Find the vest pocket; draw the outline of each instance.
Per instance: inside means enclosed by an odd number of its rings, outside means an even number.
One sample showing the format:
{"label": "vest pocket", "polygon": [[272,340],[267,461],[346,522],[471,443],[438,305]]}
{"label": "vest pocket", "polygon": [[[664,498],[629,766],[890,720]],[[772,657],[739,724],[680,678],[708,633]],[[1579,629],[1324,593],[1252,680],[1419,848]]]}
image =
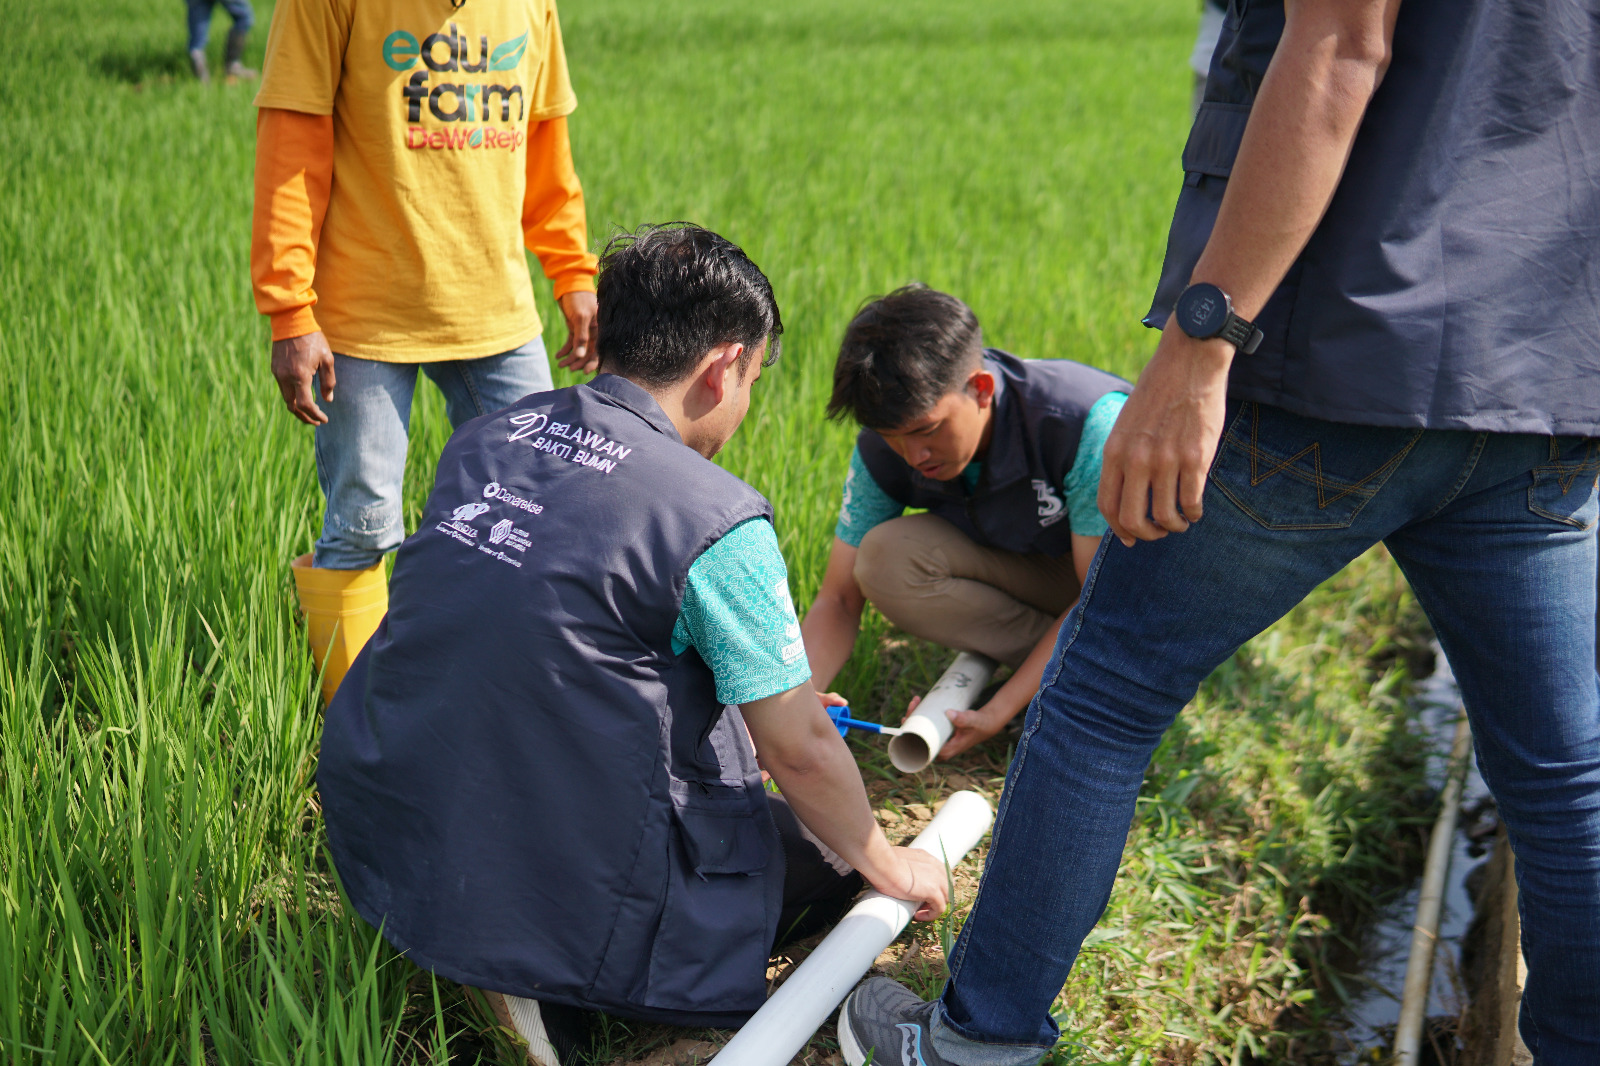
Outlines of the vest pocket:
{"label": "vest pocket", "polygon": [[682,795],[674,784],[673,814],[689,865],[695,874],[703,878],[713,874],[753,874],[763,871],[770,856],[768,845],[761,832],[761,825],[743,790],[719,784],[705,785],[690,783]]}
{"label": "vest pocket", "polygon": [[1408,454],[1424,431],[1345,425],[1296,415],[1275,407],[1244,401],[1227,427],[1210,474],[1213,485],[1262,527],[1277,530],[1347,529]]}
{"label": "vest pocket", "polygon": [[1561,451],[1562,438],[1550,438],[1551,461],[1532,470],[1532,484],[1528,491],[1528,507],[1534,513],[1575,528],[1587,530],[1595,524],[1597,479],[1600,475],[1600,439],[1583,440]]}
{"label": "vest pocket", "polygon": [[1187,185],[1196,185],[1200,175],[1228,178],[1242,142],[1242,138],[1251,110],[1250,105],[1209,101],[1201,104],[1183,151],[1182,159]]}
{"label": "vest pocket", "polygon": [[762,795],[751,796],[746,789],[713,783],[673,781],[670,787],[674,828],[670,835],[666,892],[650,958],[645,1006],[670,1010],[731,1013],[756,1010],[765,999],[765,969],[774,929],[769,927],[768,901],[770,878],[783,878],[782,856],[775,857],[763,829],[772,824]]}

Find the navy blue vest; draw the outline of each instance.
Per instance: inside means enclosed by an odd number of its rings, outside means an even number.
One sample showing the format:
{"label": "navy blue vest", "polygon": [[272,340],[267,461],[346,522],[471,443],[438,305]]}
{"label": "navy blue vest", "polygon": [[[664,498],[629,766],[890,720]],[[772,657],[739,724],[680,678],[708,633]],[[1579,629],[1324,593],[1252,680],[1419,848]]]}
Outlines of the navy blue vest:
{"label": "navy blue vest", "polygon": [[[1364,119],[1329,212],[1257,320],[1266,337],[1257,352],[1232,363],[1230,394],[1322,418],[1361,424],[1573,435],[1600,435],[1600,0],[1408,0],[1400,6],[1390,67]],[[1233,0],[1202,103],[1183,155],[1185,179],[1172,224],[1166,259],[1147,325],[1162,327],[1208,239],[1252,104],[1284,28],[1284,8],[1274,0]]]}
{"label": "navy blue vest", "polygon": [[460,427],[444,450],[422,523],[396,556],[388,614],[327,710],[318,777],[332,854],[352,905],[417,964],[463,984],[651,1020],[688,1024],[737,1025],[765,1001],[765,968],[782,903],[783,852],[739,712],[718,703],[710,670],[692,649],[676,656],[670,646],[690,564],[740,521],[772,514],[761,494],[685,446],[652,397],[631,382],[603,374],[590,384],[538,394]]}
{"label": "navy blue vest", "polygon": [[856,443],[868,472],[888,496],[908,507],[924,509],[946,519],[979,544],[1008,551],[1060,557],[1071,553],[1071,531],[1061,487],[1075,460],[1084,421],[1095,402],[1111,392],[1130,392],[1129,383],[1096,368],[1065,359],[1023,360],[997,349],[984,349],[985,365],[996,377],[993,432],[977,486],[969,493],[960,478],[946,482],[926,478],[900,458],[875,430],[862,429]]}

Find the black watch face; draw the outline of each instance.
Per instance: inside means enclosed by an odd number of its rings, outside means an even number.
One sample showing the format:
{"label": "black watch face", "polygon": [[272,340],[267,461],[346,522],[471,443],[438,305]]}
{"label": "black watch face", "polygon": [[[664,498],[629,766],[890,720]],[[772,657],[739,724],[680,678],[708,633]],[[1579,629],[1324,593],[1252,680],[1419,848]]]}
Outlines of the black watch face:
{"label": "black watch face", "polygon": [[1229,309],[1227,297],[1219,287],[1206,283],[1198,283],[1190,286],[1181,294],[1175,309],[1180,328],[1192,338],[1203,339],[1214,337],[1220,334],[1228,319]]}

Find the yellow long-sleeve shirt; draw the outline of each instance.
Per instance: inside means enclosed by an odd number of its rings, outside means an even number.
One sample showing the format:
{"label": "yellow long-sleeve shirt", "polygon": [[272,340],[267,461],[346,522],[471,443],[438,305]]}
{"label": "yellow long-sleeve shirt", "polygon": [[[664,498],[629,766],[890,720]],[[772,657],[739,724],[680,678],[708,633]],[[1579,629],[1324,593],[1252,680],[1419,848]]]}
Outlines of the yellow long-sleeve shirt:
{"label": "yellow long-sleeve shirt", "polygon": [[573,166],[565,116],[574,106],[552,0],[457,11],[440,27],[437,6],[420,0],[282,0],[275,11],[259,105],[252,271],[257,307],[271,318],[274,340],[323,329],[334,351],[391,362],[478,357],[518,347],[541,331],[521,248],[533,250],[558,295],[592,288],[597,259],[588,252],[583,194]]}

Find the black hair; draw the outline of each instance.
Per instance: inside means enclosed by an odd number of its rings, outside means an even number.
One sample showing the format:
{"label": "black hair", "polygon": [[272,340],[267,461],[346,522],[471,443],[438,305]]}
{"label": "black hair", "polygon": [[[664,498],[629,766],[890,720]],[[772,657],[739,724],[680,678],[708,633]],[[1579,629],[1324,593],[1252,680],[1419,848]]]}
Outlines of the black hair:
{"label": "black hair", "polygon": [[709,350],[724,344],[743,343],[742,374],[763,340],[770,342],[764,366],[778,360],[783,325],[770,283],[763,273],[738,246],[717,234],[692,223],[676,222],[647,226],[612,237],[601,258],[598,285],[597,345],[601,371],[622,375],[650,388],[674,385],[692,373]]}
{"label": "black hair", "polygon": [[927,412],[943,397],[959,387],[982,356],[982,332],[975,314],[962,300],[916,282],[865,303],[846,328],[834,370],[832,392],[827,409],[828,417],[838,420],[850,414],[859,425],[876,429],[894,429]]}

